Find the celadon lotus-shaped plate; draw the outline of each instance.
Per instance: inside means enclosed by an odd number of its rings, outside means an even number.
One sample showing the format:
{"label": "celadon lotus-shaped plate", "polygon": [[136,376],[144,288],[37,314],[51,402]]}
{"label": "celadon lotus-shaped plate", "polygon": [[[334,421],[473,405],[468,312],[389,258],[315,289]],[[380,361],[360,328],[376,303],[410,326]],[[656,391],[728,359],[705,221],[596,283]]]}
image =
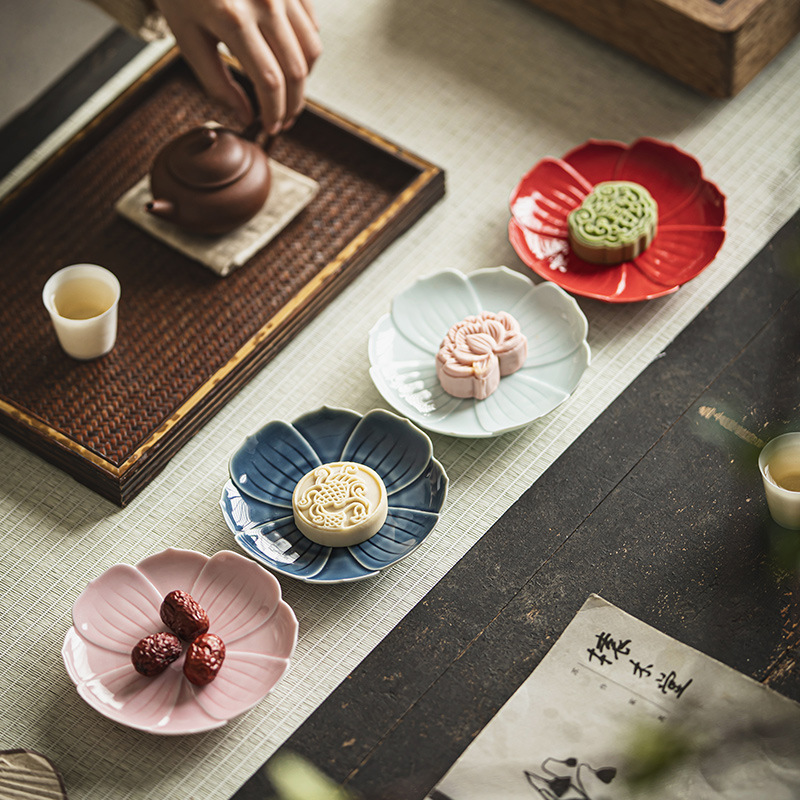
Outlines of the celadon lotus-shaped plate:
{"label": "celadon lotus-shaped plate", "polygon": [[[351,582],[373,577],[414,552],[433,531],[447,495],[447,477],[443,468],[434,458],[431,439],[408,420],[379,408],[362,415],[352,410],[325,406],[289,422],[272,421],[246,439],[230,458],[230,480],[225,484],[220,502],[224,518],[242,551],[278,573],[307,582],[325,584]],[[362,464],[377,472],[385,487],[389,509],[383,526],[367,540],[352,546],[324,546],[311,541],[296,527],[291,496],[300,479],[321,465],[341,461]]]}
{"label": "celadon lotus-shaped plate", "polygon": [[[380,319],[369,334],[370,375],[380,393],[392,407],[422,427],[438,433],[460,437],[491,437],[520,428],[552,411],[572,394],[591,359],[587,340],[588,322],[574,299],[551,282],[535,285],[526,277],[503,266],[465,274],[451,269],[421,279],[393,299],[391,313]],[[484,400],[456,398],[446,393],[439,384],[435,367],[437,349],[452,325],[481,311],[508,312],[518,321],[529,346],[525,364],[514,373],[501,378],[499,388]]]}
{"label": "celadon lotus-shaped plate", "polygon": [[[190,734],[217,728],[259,703],[286,672],[297,640],[298,624],[292,609],[282,600],[279,582],[255,562],[231,551],[220,551],[210,558],[196,551],[169,549],[133,565],[117,564],[89,583],[72,606],[73,625],[67,633],[62,649],[64,664],[81,697],[101,714],[123,725],[156,734]],[[131,661],[131,650],[144,637],[167,629],[159,616],[163,597],[177,588],[187,592],[207,611],[211,632],[222,638],[227,651],[220,671],[212,682],[199,688],[188,681],[182,671],[185,652],[162,673],[152,678],[138,674]]]}

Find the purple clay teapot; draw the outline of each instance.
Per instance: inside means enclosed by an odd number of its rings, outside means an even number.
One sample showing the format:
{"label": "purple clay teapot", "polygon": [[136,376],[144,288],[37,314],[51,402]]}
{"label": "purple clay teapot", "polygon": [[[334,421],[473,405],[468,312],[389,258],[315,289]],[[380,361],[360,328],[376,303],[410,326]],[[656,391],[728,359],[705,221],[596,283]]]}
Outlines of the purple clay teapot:
{"label": "purple clay teapot", "polygon": [[154,158],[150,178],[153,200],[145,206],[149,212],[191,232],[212,235],[227,233],[247,222],[262,208],[269,194],[271,179],[268,154],[257,143],[227,128],[205,125],[190,130],[167,143]]}

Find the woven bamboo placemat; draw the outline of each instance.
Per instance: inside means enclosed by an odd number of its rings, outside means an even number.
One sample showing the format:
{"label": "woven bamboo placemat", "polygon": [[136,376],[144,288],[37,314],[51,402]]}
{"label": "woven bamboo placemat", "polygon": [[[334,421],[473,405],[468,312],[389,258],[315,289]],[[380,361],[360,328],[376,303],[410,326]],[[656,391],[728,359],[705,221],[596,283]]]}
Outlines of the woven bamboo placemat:
{"label": "woven bamboo placemat", "polygon": [[[0,339],[0,428],[114,502],[125,504],[148,483],[183,443],[301,328],[390,242],[444,194],[442,170],[316,105],[308,107],[292,130],[274,141],[271,157],[320,184],[318,195],[284,231],[224,281],[116,215],[115,201],[147,173],[157,150],[172,137],[219,114],[204,96],[182,60],[172,51],[115,103],[5,200],[1,209],[0,293],[6,300],[0,311],[0,325],[7,334]],[[59,348],[39,295],[50,273],[69,263],[99,263],[117,274],[123,287],[116,349],[102,359],[85,363],[71,360]]]}

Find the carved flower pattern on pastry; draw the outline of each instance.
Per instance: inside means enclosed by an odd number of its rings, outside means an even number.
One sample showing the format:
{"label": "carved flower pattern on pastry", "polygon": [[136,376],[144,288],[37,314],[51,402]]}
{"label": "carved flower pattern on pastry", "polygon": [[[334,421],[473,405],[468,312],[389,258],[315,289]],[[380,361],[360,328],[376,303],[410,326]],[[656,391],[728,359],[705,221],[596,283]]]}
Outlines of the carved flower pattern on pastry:
{"label": "carved flower pattern on pastry", "polygon": [[[73,605],[73,625],[66,635],[62,651],[65,666],[81,697],[104,716],[132,728],[160,734],[185,734],[217,728],[260,702],[285,673],[297,640],[298,623],[290,607],[282,600],[278,580],[253,561],[231,551],[220,551],[210,558],[195,551],[168,549],[131,566],[120,563],[90,582]],[[139,674],[131,663],[131,650],[143,637],[166,628],[159,613],[163,598],[177,587],[191,594],[207,611],[213,630],[226,644],[225,662],[213,682],[203,687],[194,686],[183,674],[184,653],[155,678]]]}
{"label": "carved flower pattern on pastry", "polygon": [[[588,323],[575,300],[550,281],[536,286],[528,277],[505,267],[479,269],[467,275],[450,269],[420,279],[393,299],[391,313],[380,319],[372,329],[369,342],[370,376],[383,397],[398,411],[428,430],[455,436],[489,437],[520,428],[553,410],[574,391],[591,358],[587,341]],[[476,315],[488,308],[505,313],[516,322],[527,343],[524,353],[510,320],[502,341],[507,348],[502,360],[521,361],[517,370],[500,380],[497,389],[484,399],[452,396],[443,388],[437,375],[437,356],[443,335],[458,321]]]}
{"label": "carved flower pattern on pastry", "polygon": [[473,397],[483,400],[498,388],[500,378],[511,374],[522,366],[527,355],[527,338],[522,334],[518,321],[505,311],[497,313],[483,311],[476,315],[471,315],[452,326],[441,343],[436,359],[436,370],[441,385],[448,393],[456,397]]}
{"label": "carved flower pattern on pastry", "polygon": [[[230,480],[226,483],[220,503],[225,520],[244,552],[279,573],[312,583],[340,583],[372,577],[412,553],[433,530],[446,497],[447,479],[442,466],[433,458],[430,438],[408,421],[380,408],[362,416],[348,409],[324,407],[288,423],[274,420],[246,439],[230,459]],[[315,523],[305,513],[308,500],[332,507],[338,498],[346,505],[355,498],[348,491],[348,475],[368,485],[372,474],[382,486],[365,490],[370,508],[352,509],[358,519],[343,519],[341,531],[327,524]],[[358,475],[346,473],[336,483],[341,466],[359,465]],[[370,525],[377,519],[377,532],[358,535],[359,526]],[[354,543],[332,546],[328,543],[352,535]],[[296,508],[295,491],[302,500],[303,509]],[[312,489],[310,480],[321,478]]]}
{"label": "carved flower pattern on pastry", "polygon": [[[543,158],[525,175],[512,193],[510,200],[512,219],[509,224],[509,238],[516,252],[530,269],[572,293],[611,302],[633,302],[670,294],[695,277],[714,260],[725,239],[725,197],[716,185],[704,177],[701,166],[695,158],[673,145],[650,138],[640,138],[629,146],[619,142],[591,140],[567,153],[563,158]],[[645,188],[658,207],[658,224],[655,236],[644,251],[615,265],[591,263],[580,257],[569,245],[569,215],[582,204],[598,185],[609,182],[632,182]]]}

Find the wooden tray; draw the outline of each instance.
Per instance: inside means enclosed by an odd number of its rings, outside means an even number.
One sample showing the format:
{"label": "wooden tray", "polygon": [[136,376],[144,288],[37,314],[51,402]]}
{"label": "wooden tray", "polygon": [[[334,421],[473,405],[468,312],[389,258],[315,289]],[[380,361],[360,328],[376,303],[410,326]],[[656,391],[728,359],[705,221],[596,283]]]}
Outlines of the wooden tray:
{"label": "wooden tray", "polygon": [[727,97],[737,94],[800,30],[800,0],[592,0],[530,0],[533,4],[570,22],[582,30],[628,53],[703,92],[716,97]]}
{"label": "wooden tray", "polygon": [[[228,278],[222,278],[150,237],[114,212],[114,202],[147,171],[157,150],[171,137],[212,117],[232,125],[207,100],[174,50],[0,204],[0,429],[115,503],[124,505],[153,479],[180,447],[372,259],[444,195],[444,173],[437,167],[315,104],[311,103],[290,132],[278,138],[271,153],[277,160],[318,181],[321,189],[310,205],[269,245]],[[107,357],[91,362],[76,362],[61,352],[40,297],[44,282],[58,267],[84,262],[103,264],[118,275],[123,288],[117,346]]]}

